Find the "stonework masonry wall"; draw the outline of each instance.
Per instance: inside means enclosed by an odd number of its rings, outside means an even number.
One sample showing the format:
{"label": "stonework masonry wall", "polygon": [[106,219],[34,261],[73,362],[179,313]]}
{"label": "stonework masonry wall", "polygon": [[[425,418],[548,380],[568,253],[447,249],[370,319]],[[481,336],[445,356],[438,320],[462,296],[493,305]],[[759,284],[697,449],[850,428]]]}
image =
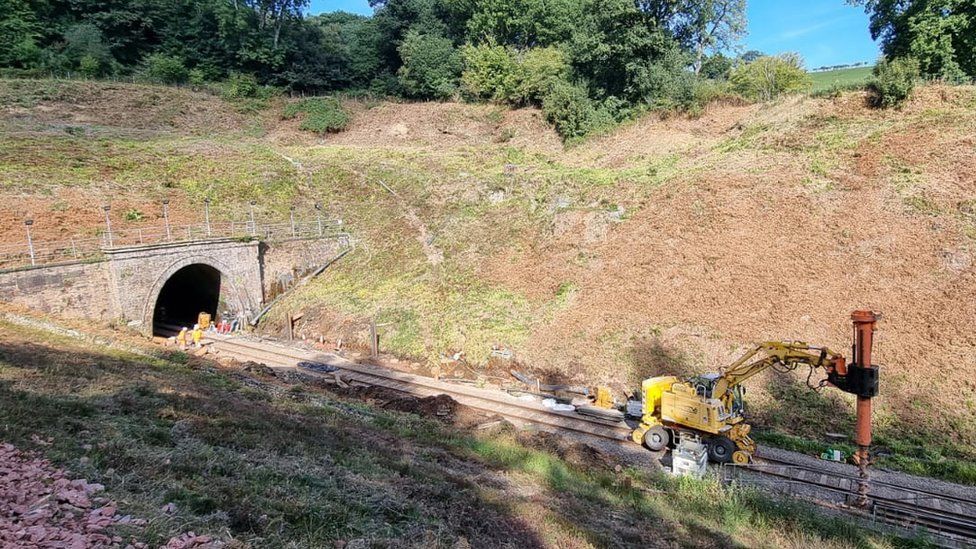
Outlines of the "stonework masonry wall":
{"label": "stonework masonry wall", "polygon": [[109,288],[109,271],[107,262],[96,262],[47,266],[3,273],[0,273],[0,300],[50,314],[71,318],[87,318],[99,320],[111,320],[115,318]]}
{"label": "stonework masonry wall", "polygon": [[262,245],[261,255],[262,261],[263,294],[266,302],[270,301],[282,287],[286,287],[303,274],[320,267],[335,258],[344,246],[344,242],[333,239],[320,240],[316,239],[300,239],[295,240],[276,242]]}
{"label": "stonework masonry wall", "polygon": [[107,251],[110,258],[110,272],[113,304],[121,319],[141,324],[147,330],[151,325],[155,301],[167,280],[180,269],[193,264],[209,265],[221,272],[224,280],[230,283],[228,293],[235,307],[244,310],[258,311],[262,303],[262,287],[258,250],[259,242],[222,239],[206,241],[134,247]]}
{"label": "stonework masonry wall", "polygon": [[124,321],[148,331],[152,329],[152,317],[157,298],[165,283],[179,270],[193,264],[209,265],[221,272],[221,295],[229,308],[256,313],[278,291],[289,286],[293,280],[332,261],[349,243],[343,239],[298,239],[270,244],[232,239],[216,239],[204,241],[157,244],[105,250],[107,259],[101,262],[54,265],[0,273],[0,300],[59,316]]}

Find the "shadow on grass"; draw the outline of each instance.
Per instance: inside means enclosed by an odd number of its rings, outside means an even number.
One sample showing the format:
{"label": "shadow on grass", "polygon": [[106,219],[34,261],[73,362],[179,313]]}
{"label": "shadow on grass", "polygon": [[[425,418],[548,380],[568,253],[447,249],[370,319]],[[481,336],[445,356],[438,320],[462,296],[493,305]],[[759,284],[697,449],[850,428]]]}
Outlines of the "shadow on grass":
{"label": "shadow on grass", "polygon": [[[191,367],[82,350],[55,349],[33,343],[3,341],[0,345],[0,419],[4,441],[41,452],[80,477],[105,484],[124,512],[149,519],[149,525],[136,534],[157,545],[184,531],[205,532],[259,546],[332,547],[335,542],[362,539],[372,546],[451,547],[463,538],[471,547],[666,546],[741,547],[735,532],[745,529],[795,528],[807,536],[837,537],[866,547],[871,541],[863,532],[834,530],[799,513],[786,513],[763,498],[745,499],[708,482],[687,484],[631,471],[615,472],[609,467],[571,465],[556,452],[529,448],[509,432],[472,434],[414,416],[381,411],[304,386],[260,382],[239,372],[218,372],[202,361]],[[175,504],[175,513],[161,511],[169,503]]]}
{"label": "shadow on grass", "polygon": [[[778,376],[770,379],[766,387],[774,401],[762,409],[750,410],[749,416],[754,422],[758,441],[817,456],[828,448],[839,449],[849,456],[854,452],[855,415],[853,406],[838,389],[828,388],[816,392],[789,376]],[[949,433],[955,432],[951,426],[943,425],[939,431],[931,423],[918,420],[911,410],[904,410],[881,422],[875,416],[874,435],[872,449],[878,466],[970,485],[976,484],[976,466],[973,462],[973,450],[958,442]],[[829,437],[828,433],[844,434],[847,438],[840,442]]]}
{"label": "shadow on grass", "polygon": [[778,375],[773,374],[767,382],[765,387],[772,401],[760,409],[749,410],[749,415],[759,423],[769,425],[776,425],[796,435],[816,439],[823,439],[827,432],[854,435],[854,417],[852,407],[844,400],[843,393],[833,388],[825,388],[819,391],[812,390],[804,382],[788,374]]}
{"label": "shadow on grass", "polygon": [[[423,418],[379,410],[299,386],[273,395],[240,373],[223,373],[164,363],[147,364],[110,353],[56,349],[24,342],[0,344],[0,413],[4,439],[24,449],[37,450],[78,475],[107,485],[110,496],[122,504],[122,512],[149,519],[149,526],[139,534],[155,545],[188,530],[224,535],[258,546],[330,547],[338,540],[364,539],[381,546],[451,547],[462,537],[473,547],[630,546],[658,546],[665,540],[711,546],[731,546],[728,536],[709,526],[696,526],[691,534],[659,504],[646,502],[639,491],[617,485],[611,472],[582,473],[555,456],[526,448],[500,434],[483,439]],[[160,510],[172,502],[177,510],[170,515]]]}
{"label": "shadow on grass", "polygon": [[[0,422],[3,426],[3,439],[25,449],[37,450],[77,474],[106,485],[111,496],[122,504],[122,512],[149,518],[150,524],[142,534],[154,545],[187,530],[224,534],[260,546],[332,546],[335,541],[360,538],[393,541],[401,545],[449,545],[462,536],[475,546],[537,547],[545,545],[529,524],[511,512],[505,502],[483,502],[475,481],[459,477],[419,458],[426,450],[413,441],[400,439],[334,407],[310,405],[286,393],[280,400],[221,374],[166,364],[145,364],[110,355],[78,351],[68,352],[28,343],[9,344],[0,342]],[[174,515],[160,512],[168,502],[177,506]]]}
{"label": "shadow on grass", "polygon": [[635,388],[639,388],[643,380],[653,377],[671,375],[681,377],[693,376],[696,372],[692,360],[682,351],[678,348],[667,344],[657,337],[647,337],[639,340],[631,347],[629,353],[633,367],[630,371],[629,383]]}

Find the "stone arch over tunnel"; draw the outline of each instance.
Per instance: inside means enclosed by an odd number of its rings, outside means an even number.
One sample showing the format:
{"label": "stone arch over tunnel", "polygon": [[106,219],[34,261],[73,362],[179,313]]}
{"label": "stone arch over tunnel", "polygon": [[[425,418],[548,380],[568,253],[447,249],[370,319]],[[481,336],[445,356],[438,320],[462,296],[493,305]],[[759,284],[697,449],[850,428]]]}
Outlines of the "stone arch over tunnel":
{"label": "stone arch over tunnel", "polygon": [[249,310],[249,301],[229,275],[229,269],[213,259],[197,257],[180,260],[165,270],[152,287],[147,299],[144,317],[153,335],[169,336],[174,334],[181,326],[191,327],[196,323],[199,312],[206,312],[216,319],[218,313],[245,311]]}

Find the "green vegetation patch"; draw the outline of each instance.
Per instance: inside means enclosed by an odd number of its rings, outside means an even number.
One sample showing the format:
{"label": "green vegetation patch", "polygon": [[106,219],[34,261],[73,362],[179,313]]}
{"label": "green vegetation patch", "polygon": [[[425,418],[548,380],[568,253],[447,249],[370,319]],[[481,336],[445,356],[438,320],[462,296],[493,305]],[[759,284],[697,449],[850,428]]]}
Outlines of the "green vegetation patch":
{"label": "green vegetation patch", "polygon": [[261,200],[262,207],[286,210],[296,191],[296,168],[270,148],[260,143],[189,138],[163,138],[140,141],[127,139],[91,139],[65,136],[13,138],[0,140],[0,175],[4,189],[9,191],[26,190],[35,193],[66,187],[76,187],[108,195],[114,185],[122,185],[130,195],[161,195],[167,189],[181,189],[198,201],[210,195],[219,211],[221,206],[230,203],[242,205],[249,199]]}
{"label": "green vegetation patch", "polygon": [[339,132],[345,130],[351,122],[352,116],[336,98],[317,97],[309,98],[287,104],[284,109],[282,115],[283,119],[292,119],[299,115],[303,115],[299,128],[321,134]]}
{"label": "green vegetation patch", "polygon": [[832,89],[843,88],[848,88],[853,89],[858,87],[863,88],[867,85],[871,78],[873,69],[872,67],[857,67],[855,68],[849,68],[825,71],[811,72],[810,77],[812,81],[812,91],[815,93],[828,91]]}

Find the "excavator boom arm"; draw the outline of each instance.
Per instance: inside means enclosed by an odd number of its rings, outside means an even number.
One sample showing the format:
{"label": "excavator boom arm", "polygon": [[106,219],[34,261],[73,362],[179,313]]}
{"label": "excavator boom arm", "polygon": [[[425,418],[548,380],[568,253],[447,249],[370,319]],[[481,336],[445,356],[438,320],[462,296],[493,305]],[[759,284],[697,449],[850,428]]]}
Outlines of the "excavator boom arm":
{"label": "excavator boom arm", "polygon": [[[713,396],[719,397],[748,379],[773,366],[781,366],[792,369],[800,365],[807,365],[813,368],[825,367],[829,370],[837,367],[837,363],[843,363],[844,357],[827,348],[811,346],[803,342],[770,341],[758,345],[720,372],[721,377]],[[758,356],[762,358],[751,360]]]}

